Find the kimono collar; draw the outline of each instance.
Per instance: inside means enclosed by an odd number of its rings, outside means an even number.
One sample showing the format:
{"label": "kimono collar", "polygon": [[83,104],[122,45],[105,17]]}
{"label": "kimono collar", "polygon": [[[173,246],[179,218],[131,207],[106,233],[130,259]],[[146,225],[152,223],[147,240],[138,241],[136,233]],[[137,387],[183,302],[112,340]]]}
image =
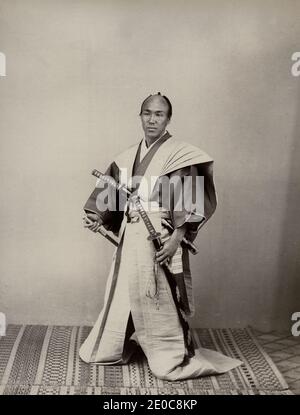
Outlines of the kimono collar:
{"label": "kimono collar", "polygon": [[142,159],[142,161],[140,157],[141,155],[141,148],[143,140],[140,143],[138,148],[133,166],[132,172],[132,176],[143,176],[149,164],[157,151],[162,144],[170,138],[171,138],[171,136],[167,130],[166,133],[152,144],[149,148],[146,154]]}

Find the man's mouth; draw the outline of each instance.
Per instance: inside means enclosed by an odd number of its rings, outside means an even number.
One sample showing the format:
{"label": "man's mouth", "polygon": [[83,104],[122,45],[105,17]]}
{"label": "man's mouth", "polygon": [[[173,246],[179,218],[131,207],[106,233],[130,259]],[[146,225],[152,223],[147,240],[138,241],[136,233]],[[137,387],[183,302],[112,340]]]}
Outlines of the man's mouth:
{"label": "man's mouth", "polygon": [[151,131],[155,131],[157,129],[154,127],[147,127],[147,130]]}

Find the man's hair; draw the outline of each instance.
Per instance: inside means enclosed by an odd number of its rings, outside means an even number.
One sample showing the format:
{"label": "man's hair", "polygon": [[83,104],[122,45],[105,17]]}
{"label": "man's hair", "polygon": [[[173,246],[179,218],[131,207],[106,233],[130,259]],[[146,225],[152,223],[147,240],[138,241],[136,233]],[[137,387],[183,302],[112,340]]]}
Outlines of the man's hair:
{"label": "man's hair", "polygon": [[167,96],[163,95],[162,96],[160,92],[156,93],[158,94],[151,94],[147,97],[144,100],[141,105],[140,115],[142,114],[143,108],[144,105],[149,98],[153,96],[161,96],[165,101],[168,106],[168,111],[167,115],[169,119],[172,117],[172,105],[170,101]]}

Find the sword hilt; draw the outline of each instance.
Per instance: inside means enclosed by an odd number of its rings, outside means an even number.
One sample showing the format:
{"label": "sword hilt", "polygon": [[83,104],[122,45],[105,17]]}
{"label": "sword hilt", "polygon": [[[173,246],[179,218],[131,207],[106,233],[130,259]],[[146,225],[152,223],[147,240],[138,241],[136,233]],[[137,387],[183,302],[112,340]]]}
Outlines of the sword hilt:
{"label": "sword hilt", "polygon": [[96,169],[94,169],[91,174],[100,179],[106,183],[107,183],[116,189],[120,191],[124,191],[127,195],[130,195],[131,193],[126,187],[124,184],[122,185],[119,184],[110,176],[105,175]]}
{"label": "sword hilt", "polygon": [[152,240],[152,241],[156,239],[158,239],[156,240],[160,239],[161,233],[157,232],[154,234],[152,234],[147,237],[148,240]]}

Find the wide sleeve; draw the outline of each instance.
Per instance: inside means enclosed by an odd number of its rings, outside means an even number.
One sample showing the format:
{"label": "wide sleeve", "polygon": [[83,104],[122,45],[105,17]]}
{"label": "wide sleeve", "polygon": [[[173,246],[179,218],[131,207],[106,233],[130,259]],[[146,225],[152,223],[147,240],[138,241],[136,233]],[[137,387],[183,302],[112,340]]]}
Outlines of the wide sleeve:
{"label": "wide sleeve", "polygon": [[[101,218],[104,228],[117,234],[120,228],[124,213],[124,209],[122,209],[122,204],[120,200],[120,196],[118,191],[108,185],[107,183],[103,184],[100,179],[98,179],[95,188],[87,200],[83,208],[86,213],[90,212],[95,213]],[[114,161],[108,168],[104,174],[111,177],[118,183],[119,182],[120,170]]]}
{"label": "wide sleeve", "polygon": [[[195,239],[199,230],[213,214],[216,208],[217,202],[216,193],[213,178],[213,162],[208,162],[200,164],[188,166],[174,171],[167,175],[168,180],[164,182],[164,176],[160,181],[161,185],[159,195],[159,201],[160,205],[169,211],[173,227],[178,228],[186,224],[187,230],[185,237],[191,241]],[[168,185],[163,184],[168,183]]]}

